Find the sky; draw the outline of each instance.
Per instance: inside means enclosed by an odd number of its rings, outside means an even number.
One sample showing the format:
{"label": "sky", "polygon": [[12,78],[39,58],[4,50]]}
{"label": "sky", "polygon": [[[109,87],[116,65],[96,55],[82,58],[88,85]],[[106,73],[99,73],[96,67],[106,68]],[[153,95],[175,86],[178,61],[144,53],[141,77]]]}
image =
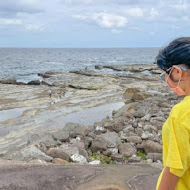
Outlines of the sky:
{"label": "sky", "polygon": [[175,38],[185,36],[190,36],[190,0],[102,0],[15,0],[0,0],[0,47],[32,47],[65,48],[107,48],[132,47],[161,47],[165,45]]}

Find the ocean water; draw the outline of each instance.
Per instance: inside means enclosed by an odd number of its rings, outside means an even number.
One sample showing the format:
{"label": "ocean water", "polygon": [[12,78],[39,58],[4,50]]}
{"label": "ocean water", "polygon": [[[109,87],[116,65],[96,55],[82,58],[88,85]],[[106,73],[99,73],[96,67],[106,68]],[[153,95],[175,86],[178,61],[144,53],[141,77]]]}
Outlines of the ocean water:
{"label": "ocean water", "polygon": [[140,64],[149,64],[153,63],[157,54],[158,54],[159,48],[89,48],[91,49],[83,48],[65,48],[61,49],[53,48],[55,49],[47,48],[0,48],[0,78],[8,78],[17,79],[17,81],[28,82],[32,80],[41,79],[36,75],[39,73],[43,73],[47,71],[56,71],[67,72],[73,70],[77,70],[86,68],[94,70],[95,65],[117,65]]}

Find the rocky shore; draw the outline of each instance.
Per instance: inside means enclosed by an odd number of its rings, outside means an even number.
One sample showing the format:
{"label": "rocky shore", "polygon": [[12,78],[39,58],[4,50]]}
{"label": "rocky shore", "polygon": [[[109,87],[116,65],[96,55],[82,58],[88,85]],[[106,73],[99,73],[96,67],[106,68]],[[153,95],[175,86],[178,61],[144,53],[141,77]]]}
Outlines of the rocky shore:
{"label": "rocky shore", "polygon": [[[66,73],[55,72],[39,73],[43,81],[31,81],[29,84],[19,83],[15,80],[0,79],[0,155],[2,160],[17,160],[31,162],[49,162],[57,164],[69,164],[73,163],[88,164],[96,164],[153,163],[162,163],[162,125],[167,118],[172,106],[179,102],[182,98],[177,96],[170,91],[164,82],[159,79],[160,72],[155,64],[150,65],[108,66],[96,65],[96,71],[85,70],[73,71]],[[52,93],[52,97],[47,94],[50,89]]]}

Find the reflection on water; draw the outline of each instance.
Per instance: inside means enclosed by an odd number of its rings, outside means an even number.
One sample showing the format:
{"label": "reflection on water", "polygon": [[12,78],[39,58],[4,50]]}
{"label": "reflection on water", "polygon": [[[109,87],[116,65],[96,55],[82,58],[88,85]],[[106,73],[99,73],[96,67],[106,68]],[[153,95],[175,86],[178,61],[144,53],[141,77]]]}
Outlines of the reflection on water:
{"label": "reflection on water", "polygon": [[33,108],[31,107],[23,107],[21,108],[17,108],[11,109],[0,111],[0,122],[6,121],[6,120],[19,117],[20,116],[21,116],[24,111]]}

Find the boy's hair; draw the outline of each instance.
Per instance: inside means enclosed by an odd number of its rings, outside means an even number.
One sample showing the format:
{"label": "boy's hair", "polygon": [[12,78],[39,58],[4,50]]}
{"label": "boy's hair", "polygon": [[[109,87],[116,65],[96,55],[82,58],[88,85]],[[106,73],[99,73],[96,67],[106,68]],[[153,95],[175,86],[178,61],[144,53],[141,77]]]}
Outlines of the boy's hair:
{"label": "boy's hair", "polygon": [[174,65],[185,64],[189,69],[190,67],[190,37],[182,37],[174,40],[167,46],[159,51],[159,53],[156,58],[156,60],[155,60],[159,68],[165,71]]}

